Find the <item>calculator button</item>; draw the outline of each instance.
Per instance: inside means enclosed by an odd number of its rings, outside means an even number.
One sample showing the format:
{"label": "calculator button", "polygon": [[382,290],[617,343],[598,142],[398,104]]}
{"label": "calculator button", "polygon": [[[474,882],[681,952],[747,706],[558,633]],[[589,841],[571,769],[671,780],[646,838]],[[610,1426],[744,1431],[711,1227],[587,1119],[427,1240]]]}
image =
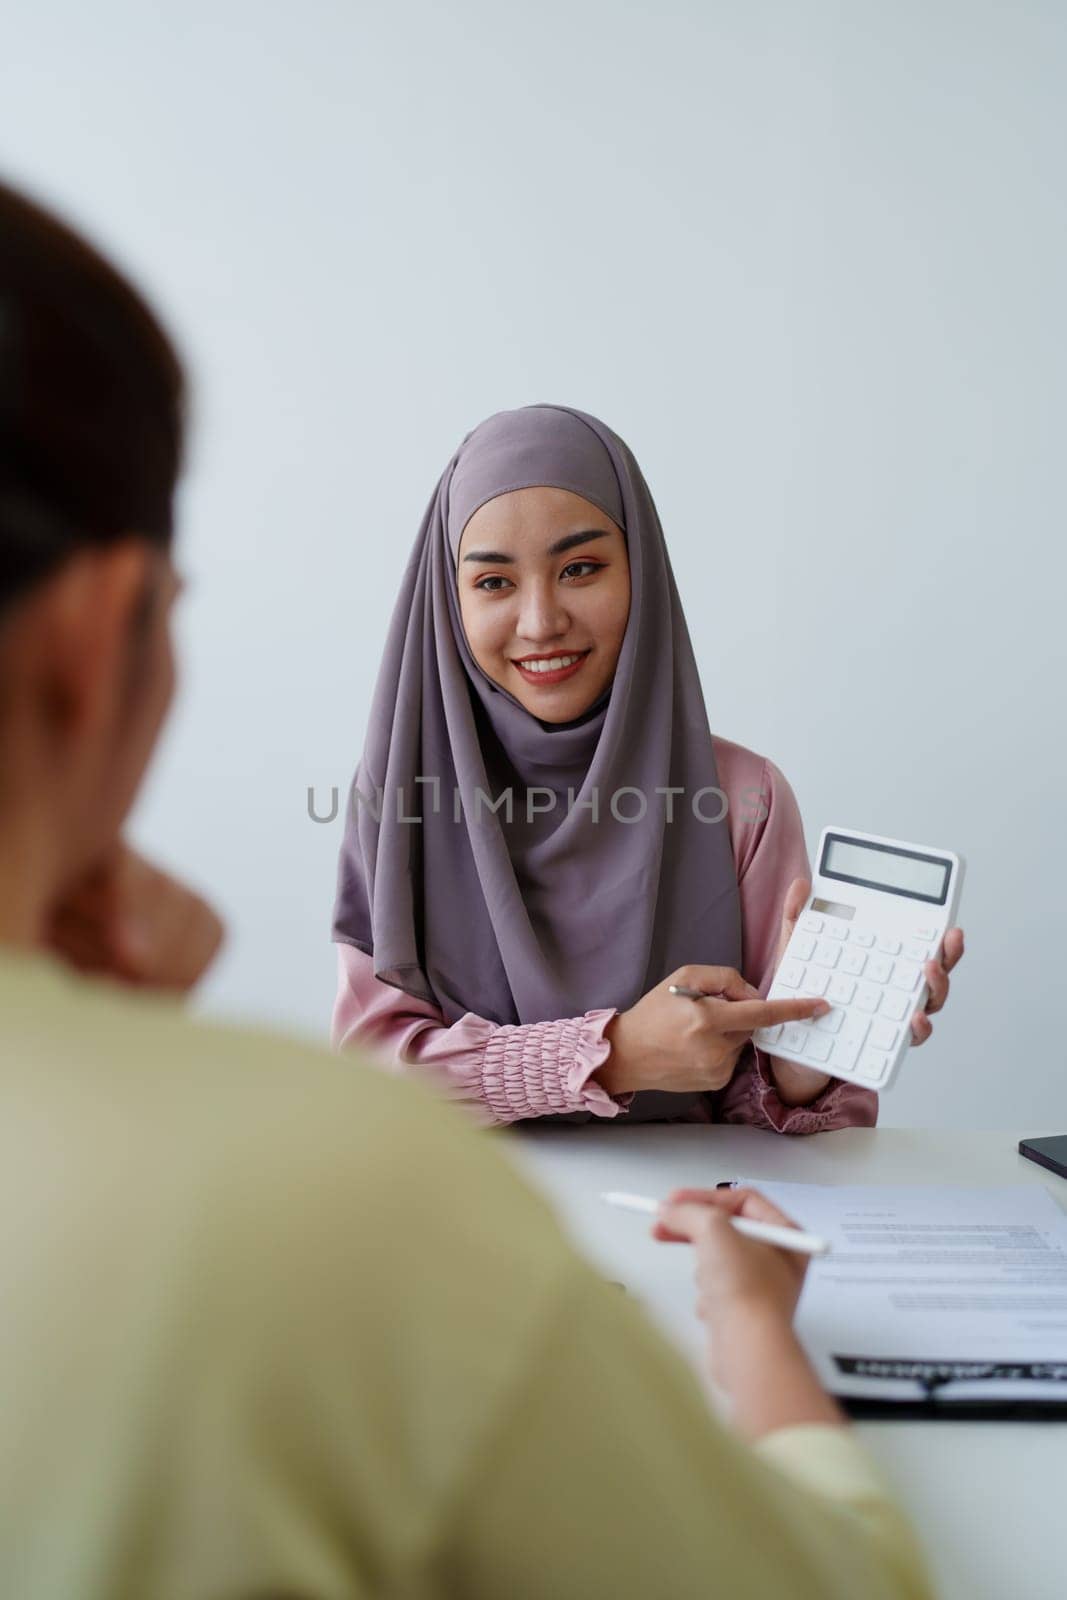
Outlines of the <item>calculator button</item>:
{"label": "calculator button", "polygon": [[847,948],[842,954],[840,965],[840,970],[856,977],[863,972],[867,959],[866,955],[862,950]]}
{"label": "calculator button", "polygon": [[901,941],[894,937],[885,935],[878,938],[877,943],[877,948],[884,953],[895,956],[899,954],[901,950]]}
{"label": "calculator button", "polygon": [[826,968],[833,968],[837,964],[840,953],[840,947],[827,939],[821,939],[816,949],[814,958],[817,964]]}
{"label": "calculator button", "polygon": [[937,938],[936,929],[929,927],[920,927],[915,930],[915,939],[928,943],[932,942]]}
{"label": "calculator button", "polygon": [[790,989],[798,988],[802,980],[804,969],[800,960],[786,959],[776,975],[775,984]]}
{"label": "calculator button", "polygon": [[869,1036],[869,1045],[877,1049],[888,1051],[895,1049],[900,1029],[893,1023],[879,1018],[872,1024]]}
{"label": "calculator button", "polygon": [[799,927],[811,933],[821,933],[823,929],[823,918],[810,912],[802,915],[799,920]]}
{"label": "calculator button", "polygon": [[921,975],[921,969],[912,963],[905,961],[896,961],[892,982],[895,987],[910,992],[915,988]]}
{"label": "calculator button", "polygon": [[856,1070],[857,1076],[867,1081],[874,1082],[880,1081],[888,1068],[890,1057],[879,1051],[868,1048],[862,1052]]}
{"label": "calculator button", "polygon": [[801,1023],[791,1023],[784,1026],[782,1042],[784,1048],[794,1053],[802,1053],[806,1043],[808,1030]]}
{"label": "calculator button", "polygon": [[932,958],[933,952],[928,944],[915,941],[910,941],[904,945],[904,956],[911,961],[922,963]]}
{"label": "calculator button", "polygon": [[835,1007],[823,1015],[815,1019],[815,1027],[826,1033],[835,1034],[840,1030],[844,1017],[844,1013],[839,1007]]}
{"label": "calculator button", "polygon": [[880,1002],[881,992],[877,986],[862,980],[858,985],[855,1000],[855,1004],[864,1012],[872,1013],[876,1011]]}
{"label": "calculator button", "polygon": [[839,973],[832,978],[828,990],[828,998],[836,1004],[847,1005],[851,1002],[855,989],[855,981],[851,978],[843,976]]}
{"label": "calculator button", "polygon": [[847,1072],[851,1072],[855,1066],[860,1052],[860,1044],[839,1036],[834,1040],[829,1064],[836,1069]]}
{"label": "calculator button", "polygon": [[803,993],[818,996],[825,994],[829,980],[829,974],[824,970],[812,965],[807,968],[801,988]]}
{"label": "calculator button", "polygon": [[757,1042],[762,1049],[769,1050],[780,1040],[783,1030],[783,1024],[777,1024],[770,1027],[758,1030],[755,1036]]}
{"label": "calculator button", "polygon": [[871,1022],[867,1016],[853,1010],[847,1013],[844,1023],[840,1031],[840,1037],[859,1046],[865,1041]]}
{"label": "calculator button", "polygon": [[883,985],[889,981],[893,966],[892,962],[887,956],[872,955],[867,962],[866,975],[869,980]]}
{"label": "calculator button", "polygon": [[833,1041],[829,1038],[812,1029],[806,1042],[805,1055],[809,1058],[821,1063],[826,1062],[830,1055]]}
{"label": "calculator button", "polygon": [[902,992],[891,989],[883,994],[880,1012],[884,1015],[898,1022],[903,1020],[911,1008],[911,1000]]}
{"label": "calculator button", "polygon": [[874,943],[875,937],[872,931],[862,928],[855,928],[851,931],[850,938],[852,943],[865,947],[871,947]]}
{"label": "calculator button", "polygon": [[793,936],[790,946],[790,953],[802,961],[807,961],[811,959],[815,951],[817,942],[814,936],[804,933],[798,933]]}
{"label": "calculator button", "polygon": [[827,919],[824,931],[827,937],[837,940],[846,940],[848,933],[848,924],[838,919]]}

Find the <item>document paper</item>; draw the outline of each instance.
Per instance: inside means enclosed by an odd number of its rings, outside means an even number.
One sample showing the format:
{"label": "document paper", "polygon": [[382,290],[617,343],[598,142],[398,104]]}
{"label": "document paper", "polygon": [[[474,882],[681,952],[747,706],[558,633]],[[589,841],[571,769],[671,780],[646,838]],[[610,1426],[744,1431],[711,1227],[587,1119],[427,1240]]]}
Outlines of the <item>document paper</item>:
{"label": "document paper", "polygon": [[796,1329],[826,1388],[842,1398],[904,1402],[929,1399],[948,1402],[1029,1400],[1067,1402],[1067,1219],[1045,1188],[837,1187],[759,1181],[757,1186],[799,1225],[830,1240],[831,1255],[811,1262],[798,1311]]}

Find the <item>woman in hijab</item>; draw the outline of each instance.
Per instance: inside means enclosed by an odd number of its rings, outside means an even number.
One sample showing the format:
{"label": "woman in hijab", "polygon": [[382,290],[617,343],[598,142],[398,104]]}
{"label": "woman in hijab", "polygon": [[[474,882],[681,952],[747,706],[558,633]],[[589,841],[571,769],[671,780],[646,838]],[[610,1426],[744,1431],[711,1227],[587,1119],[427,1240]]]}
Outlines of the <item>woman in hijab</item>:
{"label": "woman in hijab", "polygon": [[[809,887],[802,823],[790,786],[771,762],[711,734],[695,661],[655,505],[632,452],[601,421],[568,407],[532,406],[491,416],[466,437],[439,481],[403,579],[374,696],[369,731],[350,794],[334,922],[340,969],[333,1042],[369,1046],[430,1075],[493,1124],[549,1116],[744,1122],[795,1134],[876,1121],[876,1094],[758,1051],[750,1034],[768,1023],[830,1015],[824,1000],[761,1001]],[[928,963],[929,1013],[943,1005],[963,935],[953,929],[943,964]],[[911,1019],[915,1044],[932,1032],[925,1013]],[[674,983],[715,997],[698,1002],[669,992]]]}

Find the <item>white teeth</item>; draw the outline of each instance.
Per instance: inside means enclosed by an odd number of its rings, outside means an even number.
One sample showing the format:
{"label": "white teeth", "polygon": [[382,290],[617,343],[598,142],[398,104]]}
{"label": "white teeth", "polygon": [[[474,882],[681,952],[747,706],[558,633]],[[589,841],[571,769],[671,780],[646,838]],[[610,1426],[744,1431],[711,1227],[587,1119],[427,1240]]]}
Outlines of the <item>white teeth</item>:
{"label": "white teeth", "polygon": [[557,671],[572,664],[580,659],[580,655],[577,654],[536,661],[523,661],[521,664],[524,670],[535,672],[546,672]]}

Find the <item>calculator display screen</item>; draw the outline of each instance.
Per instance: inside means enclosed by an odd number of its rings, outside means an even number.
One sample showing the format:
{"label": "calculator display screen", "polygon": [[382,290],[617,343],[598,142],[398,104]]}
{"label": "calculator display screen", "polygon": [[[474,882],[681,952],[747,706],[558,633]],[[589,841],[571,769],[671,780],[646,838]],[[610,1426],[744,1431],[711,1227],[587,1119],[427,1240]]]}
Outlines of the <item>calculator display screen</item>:
{"label": "calculator display screen", "polygon": [[827,835],[820,870],[824,876],[936,904],[945,904],[952,864],[941,858],[832,835]]}

